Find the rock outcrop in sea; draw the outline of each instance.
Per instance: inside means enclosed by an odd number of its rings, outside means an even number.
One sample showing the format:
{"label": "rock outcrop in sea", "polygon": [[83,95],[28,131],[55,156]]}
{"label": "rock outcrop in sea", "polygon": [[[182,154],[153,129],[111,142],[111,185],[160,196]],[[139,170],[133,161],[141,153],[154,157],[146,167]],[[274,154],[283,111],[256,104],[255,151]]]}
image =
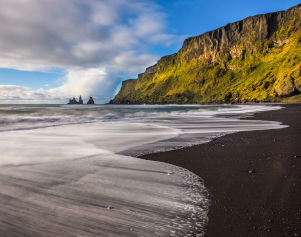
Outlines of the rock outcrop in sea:
{"label": "rock outcrop in sea", "polygon": [[[82,104],[84,103],[81,96],[80,95],[78,102],[74,96],[71,100],[70,98],[68,104]],[[88,104],[95,104],[92,96],[91,95],[87,103]]]}
{"label": "rock outcrop in sea", "polygon": [[81,96],[80,95],[78,102],[75,98],[74,96],[71,100],[70,98],[68,104],[83,104],[83,101]]}
{"label": "rock outcrop in sea", "polygon": [[92,96],[91,95],[87,103],[88,104],[95,104],[94,100]]}
{"label": "rock outcrop in sea", "polygon": [[140,104],[146,103],[235,103],[256,102],[301,101],[301,4],[287,10],[249,17],[195,37],[188,38],[184,42],[182,47],[177,53],[163,57],[154,65],[147,68],[145,72],[138,75],[138,79],[131,79],[123,82],[120,91],[110,103]]}

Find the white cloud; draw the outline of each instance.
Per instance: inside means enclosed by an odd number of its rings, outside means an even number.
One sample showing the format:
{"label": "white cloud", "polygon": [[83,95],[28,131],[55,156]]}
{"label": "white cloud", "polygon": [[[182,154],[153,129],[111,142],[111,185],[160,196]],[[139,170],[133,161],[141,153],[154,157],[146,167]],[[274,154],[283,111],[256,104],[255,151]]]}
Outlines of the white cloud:
{"label": "white cloud", "polygon": [[68,71],[65,83],[61,86],[57,88],[49,90],[50,93],[54,95],[59,95],[64,98],[68,98],[76,95],[82,95],[86,100],[89,96],[96,95],[96,99],[102,99],[97,96],[100,95],[106,102],[112,94],[112,92],[116,86],[119,82],[118,77],[108,78],[114,74],[109,72],[103,69],[97,68],[91,68],[89,69],[84,69],[72,70]]}
{"label": "white cloud", "polygon": [[22,86],[8,85],[0,85],[0,103],[35,103],[44,102],[46,103],[50,101],[48,100],[56,101],[60,101],[61,98],[57,98],[53,95],[46,91],[41,89],[39,90],[34,90],[30,88]]}
{"label": "white cloud", "polygon": [[135,31],[137,35],[142,37],[147,36],[151,36],[153,35],[161,32],[163,28],[163,26],[161,22],[164,22],[164,19],[161,14],[157,14],[151,13],[150,14],[140,15],[136,22],[134,23],[135,27]]}
{"label": "white cloud", "polygon": [[144,54],[136,55],[135,51],[127,51],[120,53],[121,54],[114,58],[113,67],[114,68],[118,70],[118,69],[122,69],[122,70],[134,73],[136,72],[140,72],[145,69],[145,65],[149,65],[155,63],[155,61],[156,57],[152,55],[146,54]]}
{"label": "white cloud", "polygon": [[[34,98],[51,99],[57,100],[53,92],[60,93],[66,97],[81,95],[87,96],[91,94],[99,97],[98,102],[105,102],[108,97],[112,96],[116,87],[120,82],[120,77],[140,72],[147,66],[153,65],[158,56],[147,53],[147,47],[156,44],[169,44],[165,42],[174,42],[176,36],[165,33],[166,22],[165,17],[157,5],[148,0],[63,0],[1,0],[0,17],[1,26],[0,43],[0,67],[27,70],[46,70],[52,68],[60,68],[68,73],[61,87],[50,90],[33,91],[28,88],[20,87],[6,89],[13,94],[19,93],[19,96],[30,100],[30,95]],[[38,97],[44,93],[45,97]],[[1,87],[2,91],[6,87]]]}

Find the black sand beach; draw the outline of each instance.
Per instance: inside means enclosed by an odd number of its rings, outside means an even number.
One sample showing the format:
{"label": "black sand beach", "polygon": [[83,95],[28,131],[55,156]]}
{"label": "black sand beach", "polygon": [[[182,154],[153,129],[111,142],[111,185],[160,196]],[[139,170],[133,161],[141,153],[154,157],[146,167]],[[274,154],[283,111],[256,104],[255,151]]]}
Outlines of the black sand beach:
{"label": "black sand beach", "polygon": [[301,119],[301,104],[283,105],[284,109],[276,111],[259,113],[251,119],[263,120],[280,121],[290,127],[284,129],[263,131],[241,132],[218,138],[209,143],[179,150],[143,156],[142,158],[170,163],[187,169],[202,177],[211,195],[211,205],[209,215],[209,222],[206,236],[240,236],[301,236]]}

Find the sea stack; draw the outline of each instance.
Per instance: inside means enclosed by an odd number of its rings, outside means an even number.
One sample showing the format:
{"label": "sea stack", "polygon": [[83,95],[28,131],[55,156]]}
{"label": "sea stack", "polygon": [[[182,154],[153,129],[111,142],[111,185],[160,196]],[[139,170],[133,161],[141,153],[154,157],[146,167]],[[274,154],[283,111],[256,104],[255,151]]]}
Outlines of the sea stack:
{"label": "sea stack", "polygon": [[68,104],[78,104],[77,100],[75,98],[74,96],[71,100],[70,98]]}
{"label": "sea stack", "polygon": [[83,104],[83,101],[81,96],[79,96],[79,101],[76,100],[74,96],[71,100],[70,98],[68,104]]}
{"label": "sea stack", "polygon": [[95,103],[92,96],[91,95],[87,103],[88,104],[95,104]]}
{"label": "sea stack", "polygon": [[83,104],[83,101],[81,96],[80,95],[78,104]]}

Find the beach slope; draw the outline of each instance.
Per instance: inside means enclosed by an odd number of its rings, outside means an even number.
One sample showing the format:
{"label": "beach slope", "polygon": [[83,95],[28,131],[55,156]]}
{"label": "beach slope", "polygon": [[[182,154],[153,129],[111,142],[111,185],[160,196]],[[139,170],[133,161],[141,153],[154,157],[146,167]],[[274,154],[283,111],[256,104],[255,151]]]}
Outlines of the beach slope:
{"label": "beach slope", "polygon": [[188,169],[203,178],[211,196],[211,205],[209,213],[209,222],[206,236],[301,236],[301,122],[301,104],[292,104],[290,105],[283,105],[284,109],[276,111],[259,113],[255,115],[253,119],[263,120],[280,121],[290,127],[282,129],[246,132],[241,132],[218,138],[209,143],[173,151],[143,156],[142,158],[170,163]]}

